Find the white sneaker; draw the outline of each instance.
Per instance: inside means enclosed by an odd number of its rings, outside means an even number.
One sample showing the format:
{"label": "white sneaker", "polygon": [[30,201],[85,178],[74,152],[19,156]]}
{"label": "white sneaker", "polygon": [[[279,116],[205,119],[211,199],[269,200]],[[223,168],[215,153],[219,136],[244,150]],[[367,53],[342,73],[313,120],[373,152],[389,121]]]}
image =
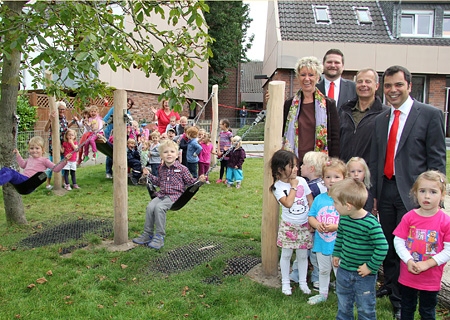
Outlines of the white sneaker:
{"label": "white sneaker", "polygon": [[113,176],[111,174],[107,173],[106,175],[106,179],[113,179]]}
{"label": "white sneaker", "polygon": [[64,188],[68,191],[71,191],[72,189],[70,186],[70,184],[66,184]]}
{"label": "white sneaker", "polygon": [[51,185],[47,185],[46,188],[48,190],[52,190],[53,188],[53,186]]}

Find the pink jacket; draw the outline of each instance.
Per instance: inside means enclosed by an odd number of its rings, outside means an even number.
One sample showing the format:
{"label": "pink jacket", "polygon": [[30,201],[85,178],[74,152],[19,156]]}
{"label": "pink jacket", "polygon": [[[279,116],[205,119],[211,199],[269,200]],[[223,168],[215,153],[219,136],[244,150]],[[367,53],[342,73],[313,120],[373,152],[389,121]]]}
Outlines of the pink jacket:
{"label": "pink jacket", "polygon": [[44,172],[48,168],[55,172],[59,172],[63,169],[67,162],[66,160],[62,161],[57,165],[56,165],[47,158],[42,157],[38,158],[34,158],[30,156],[26,161],[18,154],[17,154],[16,158],[19,165],[24,171],[21,173],[29,178],[38,172]]}

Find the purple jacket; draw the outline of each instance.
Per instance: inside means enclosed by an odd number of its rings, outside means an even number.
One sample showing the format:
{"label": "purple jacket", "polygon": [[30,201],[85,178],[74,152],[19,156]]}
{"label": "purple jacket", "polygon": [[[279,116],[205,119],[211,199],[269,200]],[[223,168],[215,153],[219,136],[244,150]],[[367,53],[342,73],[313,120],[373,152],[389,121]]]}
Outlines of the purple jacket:
{"label": "purple jacket", "polygon": [[237,169],[242,169],[242,164],[243,164],[246,157],[246,155],[245,151],[242,147],[238,149],[234,149],[228,154],[229,158],[227,163],[227,167],[234,168],[235,168],[236,165],[239,168]]}

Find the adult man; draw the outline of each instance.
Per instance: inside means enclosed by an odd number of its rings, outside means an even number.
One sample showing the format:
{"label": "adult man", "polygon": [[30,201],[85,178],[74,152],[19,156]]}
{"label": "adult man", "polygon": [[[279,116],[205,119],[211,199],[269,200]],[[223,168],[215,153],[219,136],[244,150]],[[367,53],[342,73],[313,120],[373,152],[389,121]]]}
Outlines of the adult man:
{"label": "adult man", "polygon": [[388,102],[393,107],[376,117],[372,141],[369,167],[371,171],[372,181],[372,193],[378,201],[379,219],[389,245],[389,250],[383,265],[385,284],[389,291],[395,319],[401,319],[401,291],[397,281],[399,274],[399,259],[394,249],[392,233],[404,214],[415,207],[413,200],[409,197],[409,193],[416,177],[421,173],[427,170],[432,169],[446,172],[446,152],[443,115],[442,111],[432,106],[424,104],[410,98],[411,86],[411,74],[406,68],[399,66],[392,66],[387,69],[383,75],[384,83],[384,93]]}
{"label": "adult man", "polygon": [[344,68],[344,54],[338,49],[329,49],[323,58],[323,64],[324,68],[323,73],[324,77],[319,82],[317,86],[322,93],[328,97],[335,100],[337,105],[338,111],[343,104],[355,98],[356,98],[356,90],[354,82],[341,78]]}
{"label": "adult man", "polygon": [[357,72],[356,77],[356,90],[357,98],[353,99],[341,106],[339,111],[340,125],[340,143],[341,147],[340,154],[340,158],[345,162],[354,157],[362,157],[368,164],[370,160],[370,148],[372,135],[374,127],[374,119],[380,113],[389,109],[387,106],[383,105],[380,99],[375,96],[377,90],[379,86],[378,75],[374,69],[366,68]]}

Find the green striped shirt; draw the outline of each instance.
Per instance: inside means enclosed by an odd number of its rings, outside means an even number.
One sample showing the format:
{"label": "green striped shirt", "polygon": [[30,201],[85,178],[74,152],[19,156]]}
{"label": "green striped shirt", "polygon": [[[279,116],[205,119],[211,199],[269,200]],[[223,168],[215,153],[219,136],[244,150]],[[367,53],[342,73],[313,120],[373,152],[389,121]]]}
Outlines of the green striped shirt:
{"label": "green striped shirt", "polygon": [[349,271],[357,271],[358,267],[366,263],[372,274],[376,274],[386,255],[388,250],[388,244],[383,233],[381,226],[377,219],[372,214],[368,213],[363,218],[357,219],[353,219],[348,216],[341,216],[337,232],[337,236],[332,256],[340,258],[340,267]]}

